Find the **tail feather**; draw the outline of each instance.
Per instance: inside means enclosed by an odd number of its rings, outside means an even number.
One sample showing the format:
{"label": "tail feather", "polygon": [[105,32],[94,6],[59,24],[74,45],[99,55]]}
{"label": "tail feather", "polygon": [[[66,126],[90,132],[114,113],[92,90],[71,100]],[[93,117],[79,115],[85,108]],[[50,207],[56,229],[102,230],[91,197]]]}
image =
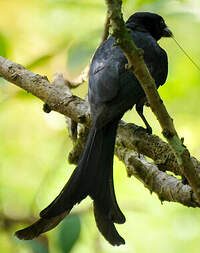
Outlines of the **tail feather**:
{"label": "tail feather", "polygon": [[30,226],[24,229],[17,231],[15,234],[19,239],[24,240],[31,240],[43,233],[44,233],[52,229],[58,225],[68,214],[69,212],[66,211],[58,216],[53,217],[48,219],[42,218],[41,218],[34,223]]}
{"label": "tail feather", "polygon": [[25,229],[17,232],[16,235],[21,239],[33,238],[53,228],[70,212],[74,205],[80,202],[88,195],[94,200],[94,211],[96,223],[99,230],[108,241],[113,245],[118,245],[126,243],[118,233],[113,223],[125,223],[125,218],[118,205],[117,202],[114,190],[113,179],[113,163],[114,147],[118,121],[117,119],[104,127],[98,130],[94,125],[91,129],[83,152],[77,167],[72,174],[69,180],[60,193],[51,204],[41,211],[40,216],[41,218],[32,225]]}
{"label": "tail feather", "polygon": [[94,215],[96,223],[97,226],[99,230],[104,237],[110,244],[114,246],[116,245],[118,246],[125,243],[124,239],[120,236],[115,227],[113,222],[109,219],[102,213],[94,201]]}
{"label": "tail feather", "polygon": [[[89,193],[91,186],[92,180],[94,172],[93,167],[97,167],[99,157],[100,153],[99,150],[101,147],[101,140],[98,136],[96,132],[96,128],[91,128],[85,147],[77,167],[73,172],[69,180],[63,188],[59,195],[55,199],[50,205],[40,212],[40,217],[47,218],[53,217],[58,215],[63,212],[70,209],[71,210],[74,205],[81,202],[85,198],[86,198]],[[97,142],[97,138],[100,143],[97,145],[95,145]],[[92,153],[95,153],[95,156],[92,156]]]}
{"label": "tail feather", "polygon": [[76,204],[80,202],[88,195],[98,203],[104,213],[116,223],[125,223],[125,218],[120,209],[117,203],[113,183],[113,161],[115,138],[117,129],[118,121],[114,121],[102,129],[97,130],[94,126],[90,131],[85,147],[85,148],[77,167],[74,171],[71,177],[61,192],[53,202],[48,207],[41,211],[40,216],[44,218],[48,218],[56,216],[65,211],[71,209]]}
{"label": "tail feather", "polygon": [[113,163],[114,149],[116,134],[118,123],[118,121],[113,121],[111,125],[111,123],[102,129],[102,138],[103,140],[101,154],[99,161],[97,171],[96,169],[95,176],[93,190],[90,194],[91,197],[100,208],[102,213],[114,222],[121,224],[125,222],[125,218],[119,207],[117,203],[116,197],[114,189],[113,178]]}

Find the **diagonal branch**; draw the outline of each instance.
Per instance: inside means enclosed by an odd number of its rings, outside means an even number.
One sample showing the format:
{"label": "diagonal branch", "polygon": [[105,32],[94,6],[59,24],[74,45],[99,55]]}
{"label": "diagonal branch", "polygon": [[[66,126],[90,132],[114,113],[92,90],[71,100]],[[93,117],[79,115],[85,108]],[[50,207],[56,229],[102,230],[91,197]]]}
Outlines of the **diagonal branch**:
{"label": "diagonal branch", "polygon": [[193,190],[200,204],[200,174],[196,172],[194,165],[190,158],[190,154],[188,150],[183,144],[178,135],[175,129],[172,118],[169,115],[156,89],[155,83],[149,72],[147,67],[143,59],[143,52],[141,49],[137,48],[128,31],[125,26],[121,12],[122,0],[106,0],[107,7],[114,36],[118,44],[123,51],[127,58],[130,68],[140,83],[145,93],[149,103],[153,112],[157,118],[162,128],[162,132],[164,136],[167,140],[177,159],[178,164],[181,168],[184,175],[187,179]]}
{"label": "diagonal branch", "polygon": [[151,193],[154,192],[158,195],[159,199],[163,202],[163,201],[178,202],[186,206],[191,207],[199,207],[200,205],[197,200],[193,193],[192,189],[189,185],[185,185],[178,179],[159,170],[155,164],[149,162],[142,156],[139,157],[138,154],[132,151],[128,151],[123,148],[116,146],[116,153],[119,159],[123,161],[127,167],[127,171],[129,176],[133,175],[140,181],[144,184],[145,187],[149,189]]}
{"label": "diagonal branch", "polygon": [[[131,150],[129,150],[121,145],[115,145],[115,153],[120,160],[123,161],[127,169],[128,176],[132,176],[136,177],[139,181],[143,183],[146,188],[150,190],[150,192],[155,192],[158,196],[161,201],[177,202],[190,207],[199,207],[200,205],[197,200],[190,186],[182,183],[182,181],[178,179],[173,176],[159,170],[157,166],[153,163],[148,161],[141,155]],[[72,163],[77,164],[80,153],[83,151],[84,145],[87,138],[88,133],[88,129],[83,127],[81,130],[81,134],[73,149],[69,155],[69,161]]]}
{"label": "diagonal branch", "polygon": [[[70,95],[69,96],[68,87],[64,85],[60,87],[51,84],[47,78],[47,77],[32,73],[32,72],[24,68],[22,65],[14,63],[0,56],[0,76],[6,80],[14,84],[32,94],[40,99],[46,103],[50,108],[50,109],[58,112],[67,116],[71,118],[75,121],[81,123],[85,123],[89,124],[89,110],[88,103],[82,99],[76,96]],[[80,113],[84,111],[84,114]]]}

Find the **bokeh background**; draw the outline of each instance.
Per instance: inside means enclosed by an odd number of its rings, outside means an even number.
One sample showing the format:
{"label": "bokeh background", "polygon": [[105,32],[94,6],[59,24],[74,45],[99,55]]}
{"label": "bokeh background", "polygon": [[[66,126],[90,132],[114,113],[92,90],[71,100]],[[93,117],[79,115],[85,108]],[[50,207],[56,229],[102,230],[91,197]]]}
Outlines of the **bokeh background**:
{"label": "bokeh background", "polygon": [[[38,217],[38,213],[57,195],[75,166],[68,164],[67,156],[73,144],[69,138],[64,117],[54,112],[46,115],[42,109],[42,102],[38,99],[9,83],[1,79],[0,84],[0,252],[7,253],[41,253],[94,252],[109,253],[113,252],[136,253],[200,253],[200,209],[187,208],[175,203],[161,203],[154,194],[150,194],[148,190],[134,178],[128,178],[123,164],[115,157],[115,186],[119,204],[127,219],[127,223],[118,226],[119,233],[126,239],[126,245],[117,248],[109,245],[102,237],[97,230],[93,216],[91,199],[87,199],[74,209],[71,216],[63,222],[55,229],[37,240],[28,242],[19,241],[13,235],[16,230],[22,228]],[[75,78],[88,63],[102,37],[106,8],[104,1],[96,0],[0,0],[0,55],[23,65],[32,71],[47,76],[51,80],[57,71],[62,72],[66,78]],[[179,134],[184,137],[185,143],[193,155],[200,159],[200,73],[191,63],[177,46],[172,39],[162,39],[159,44],[167,51],[169,59],[169,74],[167,82],[159,91],[174,121]],[[192,57],[196,63],[200,65],[200,0],[124,0],[123,12],[125,20],[135,11],[149,11],[158,13],[163,16],[179,42]],[[148,108],[144,111],[153,128],[154,133],[160,135],[160,126]],[[133,110],[124,116],[124,120],[142,125],[141,121]],[[85,84],[74,90],[74,94],[84,97],[87,91],[87,85]]]}

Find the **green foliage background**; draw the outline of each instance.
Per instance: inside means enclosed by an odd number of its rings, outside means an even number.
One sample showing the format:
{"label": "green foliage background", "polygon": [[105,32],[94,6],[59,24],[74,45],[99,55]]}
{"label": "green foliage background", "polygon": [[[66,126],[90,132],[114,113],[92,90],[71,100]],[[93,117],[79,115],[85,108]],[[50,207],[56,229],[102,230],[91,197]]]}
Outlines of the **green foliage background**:
{"label": "green foliage background", "polygon": [[[14,231],[25,226],[29,220],[37,217],[40,210],[46,206],[56,195],[60,190],[73,170],[74,166],[67,163],[67,155],[71,148],[72,143],[68,136],[64,117],[54,112],[46,115],[42,110],[42,102],[31,95],[0,79],[0,252],[38,253],[49,252],[61,253],[72,252],[97,252],[156,253],[199,253],[200,247],[200,210],[184,207],[178,204],[170,203],[161,203],[155,195],[150,193],[134,178],[127,178],[124,165],[115,158],[115,186],[120,206],[127,219],[126,224],[117,226],[119,231],[126,241],[126,245],[116,248],[109,245],[98,232],[93,218],[91,200],[87,199],[74,209],[73,214],[56,228],[38,240],[30,242],[19,241],[13,235]],[[62,71],[66,77],[75,78],[88,62],[98,45],[102,35],[106,9],[104,1],[96,0],[0,0],[1,15],[0,20],[0,55],[4,56],[27,67],[34,72],[47,76],[51,81],[56,71]],[[200,83],[200,73],[189,61],[176,45],[172,39],[161,39],[160,44],[168,52],[169,60],[169,76],[166,85],[160,88],[160,93],[174,121],[180,136],[184,136],[185,142],[193,155],[200,159]],[[159,13],[163,16],[177,39],[200,66],[200,43],[200,4],[199,0],[124,0],[124,18],[136,11],[150,11]],[[149,109],[145,109],[145,113],[153,128],[154,133],[160,135],[160,127]],[[133,110],[123,117],[127,121],[143,124]],[[84,97],[88,88],[84,85],[73,92],[78,95]]]}

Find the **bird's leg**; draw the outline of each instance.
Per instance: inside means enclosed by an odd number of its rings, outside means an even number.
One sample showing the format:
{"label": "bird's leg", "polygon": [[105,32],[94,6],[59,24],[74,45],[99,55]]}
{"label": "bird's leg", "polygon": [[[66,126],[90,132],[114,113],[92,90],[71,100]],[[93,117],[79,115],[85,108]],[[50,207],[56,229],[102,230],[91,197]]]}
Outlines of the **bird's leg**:
{"label": "bird's leg", "polygon": [[143,113],[143,109],[145,101],[143,99],[141,100],[140,101],[140,102],[136,104],[136,110],[139,115],[143,121],[146,127],[146,129],[147,133],[152,134],[152,129],[150,125],[148,123]]}

